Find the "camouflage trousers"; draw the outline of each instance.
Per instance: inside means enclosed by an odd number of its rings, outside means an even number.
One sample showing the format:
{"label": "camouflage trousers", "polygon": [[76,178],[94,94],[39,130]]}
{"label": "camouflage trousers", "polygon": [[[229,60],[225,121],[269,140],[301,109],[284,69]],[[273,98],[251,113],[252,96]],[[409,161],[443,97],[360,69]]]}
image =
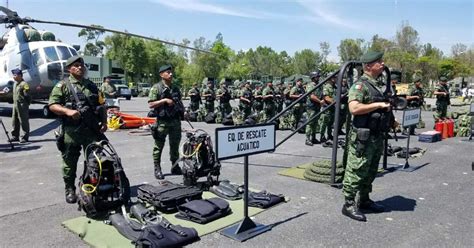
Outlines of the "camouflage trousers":
{"label": "camouflage trousers", "polygon": [[156,121],[156,134],[154,134],[154,142],[153,153],[152,153],[154,165],[161,165],[161,157],[165,142],[168,135],[169,135],[169,141],[170,149],[169,153],[172,166],[179,158],[179,146],[181,138],[181,123],[179,119],[174,120],[160,121]]}
{"label": "camouflage trousers", "polygon": [[232,108],[230,104],[231,103],[223,103],[219,105],[221,113],[222,113],[222,117],[224,118],[225,117],[232,112]]}
{"label": "camouflage trousers", "polygon": [[263,124],[264,123],[268,121],[274,116],[275,116],[276,106],[275,104],[265,104],[264,113],[262,120]]}
{"label": "camouflage trousers", "polygon": [[325,137],[326,138],[332,136],[332,131],[334,119],[334,110],[332,109],[322,113],[321,118],[320,130],[321,138]]}
{"label": "camouflage trousers", "polygon": [[[317,117],[306,125],[305,133],[308,140],[309,139],[310,139],[316,135],[318,123],[320,116]],[[307,110],[308,120],[312,118],[314,115],[318,114],[320,110],[319,108],[315,109],[308,108]]]}
{"label": "camouflage trousers", "polygon": [[383,140],[380,135],[376,136],[370,135],[369,139],[365,142],[365,147],[360,154],[357,151],[357,132],[354,127],[350,133],[349,137],[347,166],[346,167],[343,182],[343,193],[346,199],[355,199],[357,192],[359,192],[362,201],[369,199],[369,194],[372,190],[372,184],[377,174],[379,161],[383,152]]}
{"label": "camouflage trousers", "polygon": [[189,107],[192,112],[196,112],[199,108],[199,102],[190,102]]}
{"label": "camouflage trousers", "polygon": [[445,103],[436,103],[436,111],[434,115],[433,116],[435,120],[443,119],[447,117],[447,111],[448,105]]}
{"label": "camouflage trousers", "polygon": [[90,129],[84,128],[80,128],[76,126],[64,126],[64,148],[61,152],[62,160],[62,170],[63,178],[66,188],[74,188],[75,181],[77,168],[77,164],[80,156],[81,150],[85,151],[86,147],[90,144],[100,141],[104,137],[100,137],[92,132]]}
{"label": "camouflage trousers", "polygon": [[28,140],[29,138],[30,129],[29,122],[29,104],[20,103],[16,103],[13,107],[12,114],[12,128],[13,128],[11,133],[13,137],[18,138],[19,138],[20,132],[20,126],[23,131],[23,135],[22,139],[24,139]]}
{"label": "camouflage trousers", "polygon": [[292,113],[293,111],[294,121],[294,128],[297,128],[299,122],[301,118],[302,117],[305,110],[304,105],[300,104],[296,104],[293,108]]}
{"label": "camouflage trousers", "polygon": [[239,104],[239,109],[243,114],[243,120],[245,121],[248,117],[249,116],[251,115],[252,111],[252,107],[250,105],[246,104]]}
{"label": "camouflage trousers", "polygon": [[210,102],[212,101],[206,101],[205,103],[205,107],[207,111],[207,115],[209,113],[213,113],[214,111],[214,101]]}

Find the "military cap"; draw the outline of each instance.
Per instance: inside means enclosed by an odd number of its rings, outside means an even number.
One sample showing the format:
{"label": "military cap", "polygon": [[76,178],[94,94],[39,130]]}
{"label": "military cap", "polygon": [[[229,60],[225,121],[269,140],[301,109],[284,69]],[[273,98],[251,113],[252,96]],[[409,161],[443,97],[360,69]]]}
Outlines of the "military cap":
{"label": "military cap", "polygon": [[446,76],[441,76],[440,75],[439,80],[444,82],[449,80],[447,78]]}
{"label": "military cap", "polygon": [[168,64],[164,65],[162,65],[159,69],[159,73],[161,73],[168,70],[172,70],[172,66]]}
{"label": "military cap", "polygon": [[10,71],[13,73],[11,74],[16,75],[22,75],[23,73],[21,72],[23,71],[17,68]]}
{"label": "military cap", "polygon": [[391,74],[391,80],[400,80],[400,78],[399,74]]}
{"label": "military cap", "polygon": [[295,80],[298,81],[303,81],[303,78],[301,77],[299,77]]}
{"label": "military cap", "polygon": [[421,82],[422,78],[420,75],[415,75],[413,78],[413,83],[420,82]]}
{"label": "military cap", "polygon": [[361,56],[360,61],[363,63],[371,63],[376,61],[382,58],[384,54],[383,52],[372,51],[368,51],[368,52]]}
{"label": "military cap", "polygon": [[81,63],[85,63],[84,62],[82,57],[78,55],[75,55],[71,57],[67,60],[66,65],[66,67],[69,67],[70,66],[77,61],[79,61],[80,59]]}
{"label": "military cap", "polygon": [[313,78],[320,77],[320,72],[319,71],[315,71],[310,73],[310,78],[312,79]]}

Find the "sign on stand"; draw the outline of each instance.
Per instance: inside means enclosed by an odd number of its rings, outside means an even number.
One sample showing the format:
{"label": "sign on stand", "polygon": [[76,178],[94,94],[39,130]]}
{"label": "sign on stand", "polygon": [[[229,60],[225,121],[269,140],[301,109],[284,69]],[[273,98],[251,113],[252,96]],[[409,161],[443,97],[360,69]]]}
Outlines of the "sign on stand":
{"label": "sign on stand", "polygon": [[217,159],[221,160],[239,157],[244,157],[244,218],[241,222],[224,229],[220,233],[228,237],[241,242],[258,235],[271,229],[271,227],[256,223],[251,220],[248,215],[248,156],[251,155],[267,152],[271,152],[275,150],[275,124],[258,124],[260,125],[245,126],[227,127],[217,128],[215,136],[216,138],[216,151]]}
{"label": "sign on stand", "polygon": [[[421,115],[421,110],[422,109],[419,108],[415,109],[408,109],[404,110],[403,115],[402,126],[406,128],[411,129],[411,127],[416,125],[419,123]],[[408,160],[409,156],[410,156],[409,152],[410,136],[410,129],[408,133],[406,152],[406,156],[405,158],[406,162],[404,166],[403,167],[404,170],[407,170],[410,166]]]}

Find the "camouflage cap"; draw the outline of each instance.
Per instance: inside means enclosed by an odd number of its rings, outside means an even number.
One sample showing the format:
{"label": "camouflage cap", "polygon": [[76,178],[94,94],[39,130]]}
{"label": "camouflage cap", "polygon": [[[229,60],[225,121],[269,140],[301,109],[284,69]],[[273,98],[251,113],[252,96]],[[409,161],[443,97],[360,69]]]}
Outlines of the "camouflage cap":
{"label": "camouflage cap", "polygon": [[447,82],[448,80],[446,76],[440,76],[439,79],[440,81]]}
{"label": "camouflage cap", "polygon": [[161,73],[168,70],[172,70],[172,66],[168,64],[164,65],[162,65],[159,69],[159,73]]}
{"label": "camouflage cap", "polygon": [[382,58],[384,54],[383,52],[372,51],[368,51],[368,52],[361,56],[360,61],[363,63],[371,63],[376,61]]}
{"label": "camouflage cap", "polygon": [[71,57],[67,60],[66,65],[66,67],[68,67],[72,65],[74,63],[80,60],[83,64],[84,62],[82,57],[78,55],[76,55]]}
{"label": "camouflage cap", "polygon": [[23,75],[22,70],[21,70],[18,68],[11,70],[12,74],[15,75]]}
{"label": "camouflage cap", "polygon": [[419,75],[415,75],[413,78],[413,83],[421,82],[422,78],[423,77]]}
{"label": "camouflage cap", "polygon": [[310,77],[311,79],[315,78],[320,77],[320,72],[319,71],[315,71],[310,73]]}

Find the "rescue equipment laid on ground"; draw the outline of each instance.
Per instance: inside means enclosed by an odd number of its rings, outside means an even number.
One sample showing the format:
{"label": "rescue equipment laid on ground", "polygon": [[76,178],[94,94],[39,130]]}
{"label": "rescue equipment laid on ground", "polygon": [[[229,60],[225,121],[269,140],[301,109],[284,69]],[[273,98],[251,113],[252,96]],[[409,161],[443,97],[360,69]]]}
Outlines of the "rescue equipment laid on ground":
{"label": "rescue equipment laid on ground", "polygon": [[112,145],[108,141],[104,140],[99,142],[90,144],[86,147],[84,155],[85,159],[83,173],[79,180],[78,186],[79,190],[79,208],[86,212],[86,215],[91,218],[96,218],[102,216],[112,210],[116,210],[120,206],[128,203],[130,198],[130,185],[122,166],[121,161]]}
{"label": "rescue equipment laid on ground", "polygon": [[123,129],[138,128],[142,126],[154,124],[156,122],[156,118],[150,117],[141,117],[129,114],[124,113],[117,111],[109,110],[108,113],[108,118],[107,125],[109,129],[114,130],[119,129]]}
{"label": "rescue equipment laid on ground", "polygon": [[182,204],[178,208],[179,213],[174,216],[177,218],[192,221],[197,223],[204,224],[215,220],[230,214],[233,213],[227,201],[219,198],[211,198],[209,199],[195,200]]}
{"label": "rescue equipment laid on ground", "polygon": [[154,206],[161,211],[166,212],[175,212],[178,206],[186,202],[198,199],[202,199],[202,191],[196,187],[180,185],[167,181],[161,181],[159,185],[154,185],[146,184],[138,187],[138,199],[142,201],[150,204]]}

